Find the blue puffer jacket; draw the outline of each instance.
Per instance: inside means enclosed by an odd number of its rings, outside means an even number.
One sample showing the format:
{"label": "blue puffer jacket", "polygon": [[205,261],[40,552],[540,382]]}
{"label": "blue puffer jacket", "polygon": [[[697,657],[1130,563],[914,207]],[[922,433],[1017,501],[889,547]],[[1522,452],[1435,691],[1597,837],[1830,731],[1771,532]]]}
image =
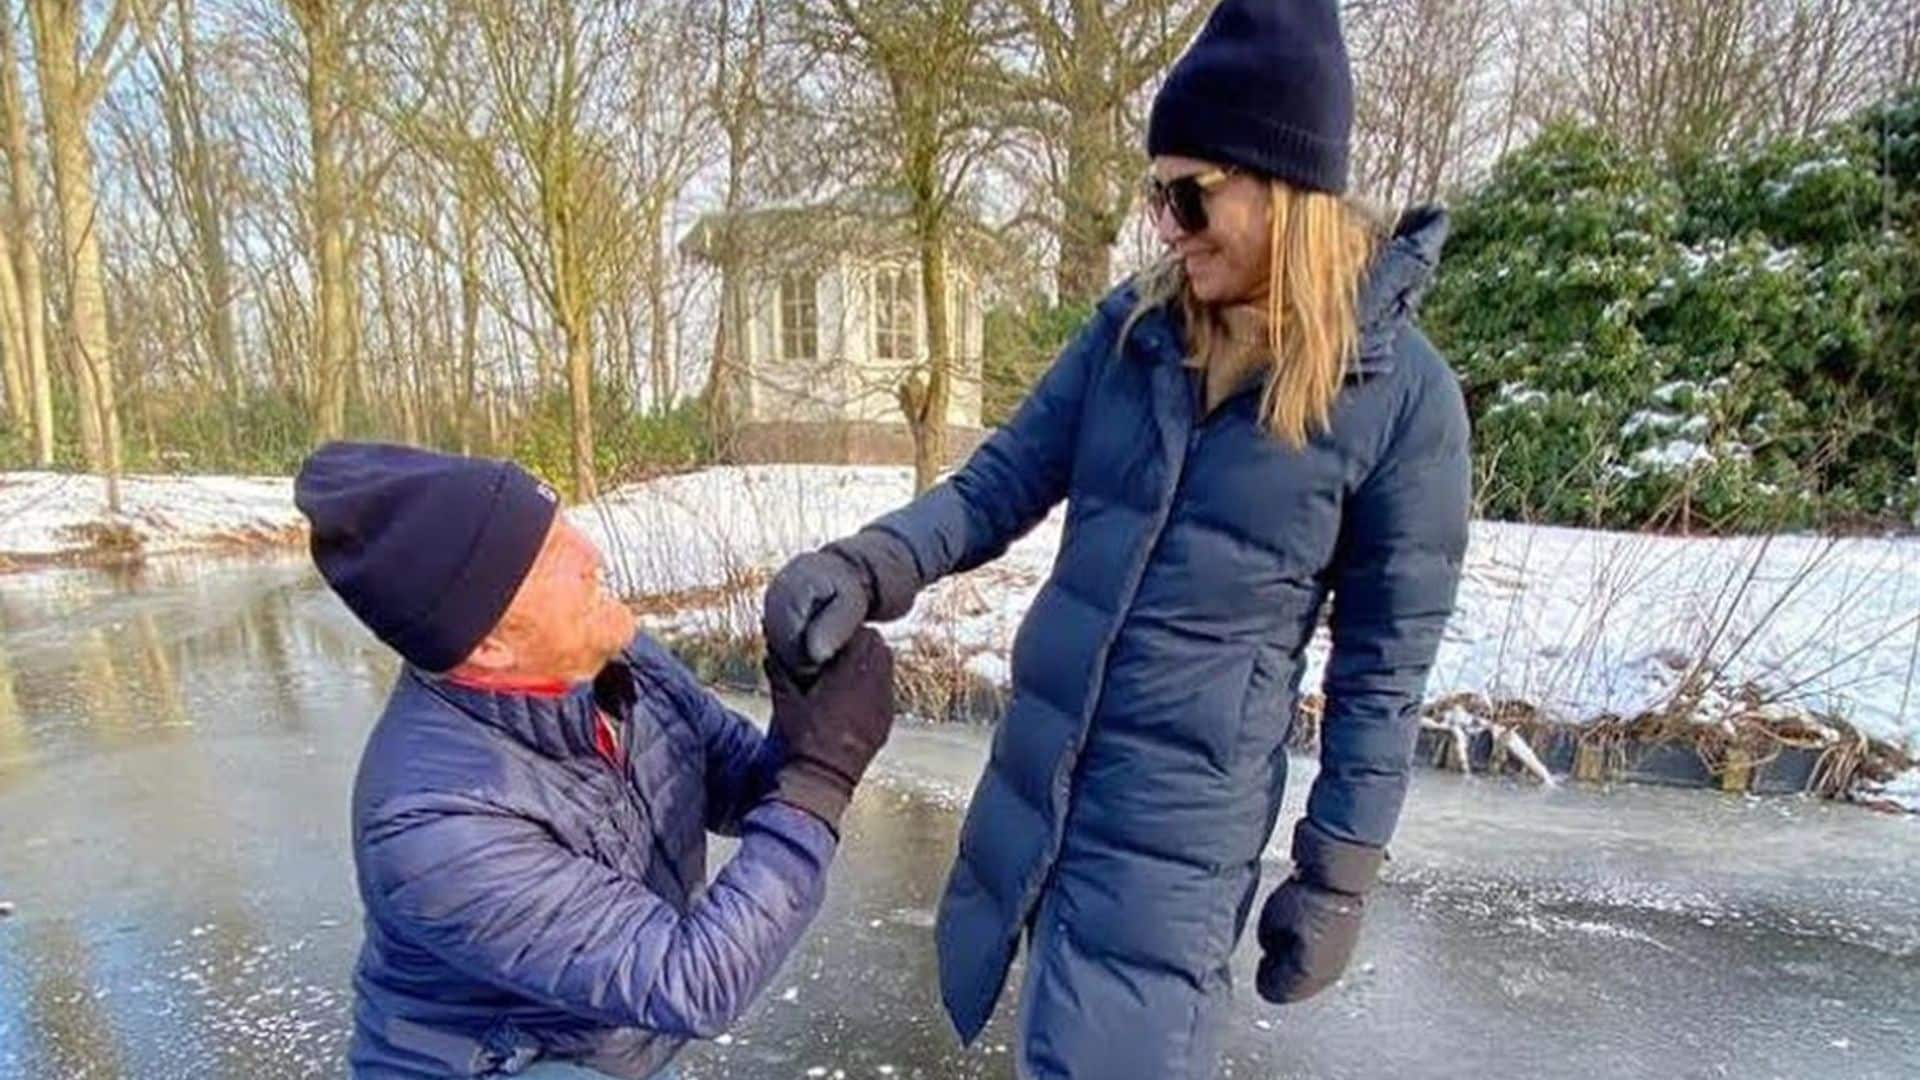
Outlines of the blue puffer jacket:
{"label": "blue puffer jacket", "polygon": [[1069,506],[1057,562],[1012,645],[1013,694],[964,827],[936,929],[944,1001],[963,1039],[972,1040],[992,1014],[1021,931],[1031,932],[1028,973],[1021,997],[1021,1064],[1025,1075],[1110,1080],[1212,1077],[1230,980],[1228,962],[1256,894],[1261,856],[1277,817],[1304,653],[1327,595],[1334,595],[1322,762],[1307,813],[1334,838],[1384,847],[1401,811],[1424,683],[1453,603],[1466,539],[1469,499],[1468,426],[1457,380],[1410,320],[1447,230],[1436,209],[1410,214],[1377,257],[1361,294],[1362,350],[1325,431],[1296,452],[1259,430],[1256,385],[1202,418],[1175,315],[1152,311],[1119,338],[1135,297],[1127,288],[1109,297],[1007,426],[997,431],[949,481],[876,524],[907,542],[927,579],[992,560],[1064,498]]}
{"label": "blue puffer jacket", "polygon": [[[764,798],[777,763],[756,728],[721,705],[655,642],[640,636],[593,684],[558,697],[483,692],[404,670],[365,750],[353,798],[353,838],[366,935],[357,970],[352,1069],[360,1078],[508,1077],[544,1056],[577,1060],[616,1076],[641,1078],[657,1071],[691,1037],[711,1037],[727,1027],[767,982],[817,911],[836,840],[826,824],[804,811]],[[738,852],[709,886],[704,872],[707,830],[739,834]],[[622,765],[616,768],[595,747],[596,699],[614,721]]]}

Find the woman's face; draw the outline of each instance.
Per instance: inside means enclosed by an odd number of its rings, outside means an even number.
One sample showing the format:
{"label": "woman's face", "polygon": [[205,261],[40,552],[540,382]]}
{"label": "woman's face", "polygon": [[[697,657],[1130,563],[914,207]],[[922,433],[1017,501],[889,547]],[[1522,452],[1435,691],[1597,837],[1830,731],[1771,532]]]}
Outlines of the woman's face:
{"label": "woman's face", "polygon": [[1247,302],[1261,298],[1266,292],[1270,267],[1270,199],[1268,185],[1255,176],[1191,158],[1164,156],[1153,159],[1152,177],[1163,186],[1192,178],[1200,183],[1199,204],[1205,216],[1204,227],[1191,231],[1183,225],[1168,200],[1151,206],[1156,231],[1169,250],[1182,260],[1194,297],[1203,304],[1220,305]]}

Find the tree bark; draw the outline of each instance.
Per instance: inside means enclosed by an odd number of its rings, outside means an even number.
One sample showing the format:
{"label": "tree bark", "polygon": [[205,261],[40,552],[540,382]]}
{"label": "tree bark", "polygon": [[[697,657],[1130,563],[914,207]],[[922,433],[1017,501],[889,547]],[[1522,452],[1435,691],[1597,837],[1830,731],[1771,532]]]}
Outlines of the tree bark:
{"label": "tree bark", "polygon": [[114,356],[104,289],[104,274],[96,208],[92,153],[87,141],[88,118],[100,92],[92,72],[83,72],[79,65],[80,5],[72,0],[32,0],[31,9],[42,104],[52,150],[56,197],[60,210],[63,256],[68,285],[70,364],[80,388],[83,440],[90,468],[106,477],[109,511],[118,514],[122,448],[115,390]]}
{"label": "tree bark", "polygon": [[1111,276],[1111,253],[1132,192],[1115,190],[1113,172],[1119,162],[1133,160],[1120,149],[1129,89],[1120,88],[1135,80],[1129,69],[1139,61],[1119,54],[1099,0],[1071,0],[1068,27],[1073,45],[1060,53],[1065,69],[1056,74],[1063,108],[1066,162],[1064,185],[1060,191],[1060,222],[1055,235],[1060,254],[1055,283],[1061,302],[1091,302],[1106,292]]}
{"label": "tree bark", "polygon": [[[661,266],[649,275],[645,288],[648,311],[648,359],[651,402],[656,415],[664,415],[671,409],[674,392],[671,324],[669,311],[668,294],[670,286],[665,267]],[[655,257],[664,260],[656,244]]]}
{"label": "tree bark", "polygon": [[738,216],[744,208],[746,176],[760,142],[763,128],[762,75],[768,43],[768,12],[766,3],[751,3],[737,20],[734,0],[719,0],[716,28],[716,70],[711,103],[726,140],[726,171],[725,192],[709,254],[720,275],[720,296],[711,357],[704,394],[708,433],[718,460],[731,460],[742,415],[745,347],[734,335],[744,324],[745,304],[741,282],[744,268],[740,250]]}
{"label": "tree bark", "polygon": [[8,414],[15,427],[23,432],[30,432],[33,420],[28,372],[28,353],[24,325],[24,311],[15,265],[11,229],[0,229],[0,375],[4,376]]}
{"label": "tree bark", "polygon": [[577,314],[571,314],[563,328],[567,350],[567,378],[569,390],[575,501],[590,501],[599,497],[594,467],[594,443],[591,392],[591,337],[586,320]]}
{"label": "tree bark", "polygon": [[940,225],[936,223],[923,225],[919,244],[922,284],[928,334],[927,376],[909,422],[915,445],[915,493],[926,491],[934,485],[946,464],[947,425],[951,392],[951,338],[948,313],[946,261]]}
{"label": "tree bark", "polygon": [[[459,214],[461,335],[460,346],[460,399],[458,408],[459,442],[462,453],[473,453],[474,413],[478,388],[477,360],[481,291],[479,212],[471,197],[463,190],[458,203]],[[489,445],[493,441],[489,422]]]}
{"label": "tree bark", "polygon": [[338,9],[328,0],[292,0],[291,7],[307,46],[305,98],[312,174],[311,207],[311,254],[315,274],[314,345],[311,410],[317,441],[337,438],[344,434],[351,344],[348,274],[347,208],[338,142],[339,102],[344,55]]}
{"label": "tree bark", "polygon": [[39,231],[31,153],[11,18],[0,18],[0,125],[4,126],[10,181],[10,201],[0,209],[0,216],[13,240],[14,270],[20,292],[21,324],[27,380],[30,392],[36,464],[45,467],[53,464],[55,441],[51,375],[46,324],[46,297],[39,245]]}
{"label": "tree bark", "polygon": [[209,352],[230,402],[238,403],[244,393],[233,308],[235,288],[221,207],[221,194],[210,156],[199,77],[192,0],[176,0],[181,56],[177,91],[171,96],[172,125],[177,132],[175,154],[180,163],[193,237],[202,271],[201,299],[206,320]]}
{"label": "tree bark", "polygon": [[1060,249],[1056,285],[1060,300],[1066,303],[1096,300],[1106,291],[1112,276],[1112,249],[1117,240],[1124,204],[1116,207],[1108,176],[1111,161],[1119,153],[1109,130],[1114,121],[1111,116],[1075,111],[1068,120],[1067,170],[1061,208],[1062,218],[1056,238]]}

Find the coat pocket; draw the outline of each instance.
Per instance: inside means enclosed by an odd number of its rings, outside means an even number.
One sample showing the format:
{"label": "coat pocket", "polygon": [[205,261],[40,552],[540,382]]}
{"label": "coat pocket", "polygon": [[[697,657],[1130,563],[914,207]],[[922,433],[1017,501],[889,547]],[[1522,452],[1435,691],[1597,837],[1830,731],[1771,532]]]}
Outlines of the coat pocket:
{"label": "coat pocket", "polygon": [[1238,757],[1251,716],[1248,706],[1256,684],[1258,672],[1258,648],[1249,646],[1213,679],[1217,680],[1215,692],[1206,694],[1215,704],[1206,711],[1206,750],[1211,763],[1222,770],[1231,769]]}
{"label": "coat pocket", "polygon": [[498,1021],[477,1038],[460,1032],[442,1030],[394,1016],[385,1025],[386,1038],[395,1048],[424,1057],[447,1068],[452,1076],[485,1078],[510,1076],[523,1070],[541,1055],[541,1049],[509,1020]]}

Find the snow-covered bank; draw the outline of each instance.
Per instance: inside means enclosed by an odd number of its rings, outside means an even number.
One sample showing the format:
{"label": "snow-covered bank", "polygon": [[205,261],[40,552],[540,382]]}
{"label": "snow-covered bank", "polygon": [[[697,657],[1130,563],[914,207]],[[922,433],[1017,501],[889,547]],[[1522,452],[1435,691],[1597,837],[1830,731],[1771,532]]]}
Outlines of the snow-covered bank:
{"label": "snow-covered bank", "polygon": [[123,556],[133,552],[156,554],[220,547],[291,543],[302,536],[303,520],[293,504],[290,479],[186,476],[127,477],[121,481],[121,515],[108,515],[105,480],[95,476],[34,472],[0,473],[0,564],[29,565],[53,561]]}
{"label": "snow-covered bank", "polygon": [[[1830,716],[1912,755],[1920,741],[1920,540],[1788,536],[1694,539],[1479,522],[1473,532],[1457,610],[1440,649],[1429,697],[1527,703],[1548,719],[1575,724],[1667,714],[1730,731],[1744,721]],[[858,527],[911,496],[911,476],[905,469],[769,466],[708,470],[632,486],[571,513],[605,547],[623,589],[651,600],[651,622],[664,631],[693,635],[742,635],[754,632],[758,585],[788,556]],[[1004,685],[1013,633],[1054,560],[1064,515],[1058,511],[994,565],[936,586],[888,636],[956,655],[973,674]],[[1316,687],[1328,644],[1324,635],[1310,648],[1305,687]],[[1920,781],[1911,777],[1894,788],[1912,802]],[[1464,713],[1439,720],[1472,723]],[[1815,722],[1811,738],[1830,738]]]}
{"label": "snow-covered bank", "polygon": [[[1802,742],[1839,744],[1839,732],[1822,728],[1828,716],[1911,756],[1920,753],[1920,540],[1775,537],[1692,539],[1476,522],[1455,617],[1449,626],[1429,688],[1435,723],[1473,729],[1510,702],[1550,722],[1583,725],[1667,716],[1705,732],[1750,730],[1754,720],[1790,727]],[[760,587],[785,558],[857,528],[911,497],[909,469],[818,466],[720,467],[627,487],[568,513],[602,544],[619,587],[641,604],[654,628],[685,638],[745,639],[756,632]],[[299,539],[303,525],[286,478],[129,478],[123,485],[124,514],[110,521],[104,513],[104,485],[96,478],[37,473],[0,474],[0,565],[79,559],[136,547],[147,554]],[[1054,561],[1064,514],[1056,512],[997,563],[934,587],[888,635],[988,684],[1005,687],[1013,633]],[[1920,809],[1920,770],[1889,784],[1884,793]],[[1305,689],[1317,687],[1328,644],[1323,635],[1309,650]]]}

